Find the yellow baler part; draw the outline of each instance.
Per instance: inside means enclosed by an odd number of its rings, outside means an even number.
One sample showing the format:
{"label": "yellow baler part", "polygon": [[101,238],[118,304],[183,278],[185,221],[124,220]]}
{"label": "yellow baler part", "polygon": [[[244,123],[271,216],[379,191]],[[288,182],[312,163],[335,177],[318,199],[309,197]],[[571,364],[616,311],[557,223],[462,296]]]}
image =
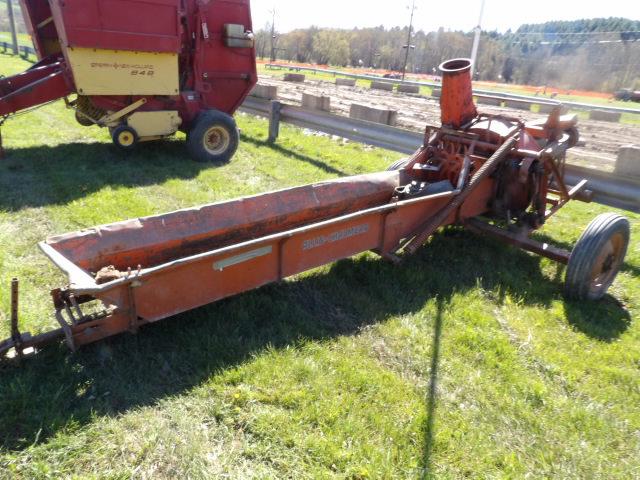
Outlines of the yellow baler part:
{"label": "yellow baler part", "polygon": [[105,50],[101,49],[69,48],[67,52],[69,63],[72,70],[78,93],[82,95],[177,95],[179,91],[179,76],[178,55],[171,53],[157,53]]}
{"label": "yellow baler part", "polygon": [[115,127],[121,123],[119,120],[123,117],[136,110],[147,102],[147,98],[143,98],[127,106],[119,111],[110,113],[104,117],[100,119],[99,124],[102,126]]}
{"label": "yellow baler part", "polygon": [[136,131],[142,141],[146,137],[168,136],[176,133],[182,122],[182,120],[177,111],[155,111],[151,112],[136,112],[127,118],[127,124]]}

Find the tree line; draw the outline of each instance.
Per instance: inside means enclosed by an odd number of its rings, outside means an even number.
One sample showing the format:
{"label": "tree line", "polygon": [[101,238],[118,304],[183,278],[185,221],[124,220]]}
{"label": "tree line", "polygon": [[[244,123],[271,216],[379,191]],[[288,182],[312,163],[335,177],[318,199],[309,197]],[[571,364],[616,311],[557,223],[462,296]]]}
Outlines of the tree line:
{"label": "tree line", "polygon": [[[535,85],[551,85],[568,89],[582,89],[609,92],[622,88],[640,89],[640,22],[621,18],[610,18],[523,25],[515,31],[499,32],[482,32],[476,75],[478,80]],[[256,45],[258,56],[268,59],[273,56],[276,60],[338,66],[357,66],[399,71],[404,68],[409,28],[358,28],[347,30],[312,27],[279,34],[270,24],[256,32]],[[435,74],[438,65],[446,59],[471,56],[474,32],[451,31],[442,28],[434,32],[412,31],[407,72]]]}
{"label": "tree line", "polygon": [[[14,16],[17,31],[22,33],[26,33],[26,28],[23,20],[20,6],[18,1],[14,1],[12,5],[13,6]],[[0,4],[0,32],[10,32],[10,27],[7,9],[6,2],[2,1]]]}
{"label": "tree line", "polygon": [[[568,89],[581,89],[610,92],[623,88],[640,89],[640,22],[623,18],[572,20],[523,25],[515,31],[499,32],[482,32],[480,52],[477,63],[476,78],[482,80],[533,85],[550,85]],[[356,28],[349,30],[312,27],[284,33],[272,32],[272,25],[268,24],[256,32],[257,56],[268,59],[273,55],[277,60],[338,66],[354,66],[399,71],[403,69],[409,32],[408,27],[394,27]],[[446,59],[471,56],[474,32],[451,31],[442,28],[434,32],[412,31],[407,72],[437,74],[437,66]],[[26,32],[18,3],[14,2],[18,31]],[[0,31],[8,31],[9,27],[5,9],[0,8]]]}

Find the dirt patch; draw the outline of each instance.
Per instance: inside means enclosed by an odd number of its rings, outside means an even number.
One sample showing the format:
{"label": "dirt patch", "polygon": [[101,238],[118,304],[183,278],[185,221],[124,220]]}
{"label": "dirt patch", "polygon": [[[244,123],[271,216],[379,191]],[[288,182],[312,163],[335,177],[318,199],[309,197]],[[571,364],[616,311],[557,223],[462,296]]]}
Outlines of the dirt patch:
{"label": "dirt patch", "polygon": [[98,285],[105,284],[125,277],[126,273],[118,270],[113,266],[108,266],[101,269],[95,276],[95,280]]}
{"label": "dirt patch", "polygon": [[[260,76],[260,83],[277,86],[279,99],[286,103],[301,106],[302,93],[331,96],[331,113],[348,116],[352,102],[362,104],[375,108],[398,110],[398,127],[422,132],[426,125],[438,125],[440,114],[439,104],[437,99],[417,95],[376,91],[360,87],[338,87],[329,82],[317,81],[308,81],[300,85],[293,85],[283,81],[276,77]],[[613,171],[620,146],[635,143],[640,136],[640,126],[587,120],[582,120],[579,125],[582,143],[570,152],[568,158],[570,163],[608,171]],[[524,121],[538,119],[544,115],[524,111],[492,106],[480,105],[479,110],[488,113],[509,115],[520,118]]]}

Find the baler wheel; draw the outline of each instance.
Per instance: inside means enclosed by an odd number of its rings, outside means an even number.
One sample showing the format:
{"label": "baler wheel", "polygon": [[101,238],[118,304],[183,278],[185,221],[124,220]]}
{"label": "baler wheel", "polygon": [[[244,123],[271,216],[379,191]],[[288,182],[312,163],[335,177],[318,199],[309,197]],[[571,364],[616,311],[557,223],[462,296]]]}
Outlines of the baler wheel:
{"label": "baler wheel", "polygon": [[609,213],[598,216],[587,228],[577,243],[571,255],[568,265],[565,286],[565,295],[571,299],[582,300],[598,300],[602,298],[613,283],[625,259],[630,239],[630,225],[627,219],[619,215]]}
{"label": "baler wheel", "polygon": [[237,126],[234,119],[230,116],[220,111],[210,110],[200,114],[193,127],[188,133],[187,138],[187,147],[191,155],[196,161],[206,163],[214,163],[221,164],[230,161],[237,149],[239,144],[239,134]]}
{"label": "baler wheel", "polygon": [[573,127],[568,130],[565,133],[569,135],[569,148],[574,148],[579,143],[580,139],[580,134],[577,128]]}
{"label": "baler wheel", "polygon": [[86,127],[90,127],[96,124],[86,116],[81,113],[82,112],[76,111],[75,114],[75,118],[77,122],[78,123],[82,126]]}
{"label": "baler wheel", "polygon": [[122,150],[129,151],[135,148],[137,144],[139,139],[137,134],[135,130],[128,126],[124,125],[119,126],[114,128],[112,132],[112,139],[115,145]]}

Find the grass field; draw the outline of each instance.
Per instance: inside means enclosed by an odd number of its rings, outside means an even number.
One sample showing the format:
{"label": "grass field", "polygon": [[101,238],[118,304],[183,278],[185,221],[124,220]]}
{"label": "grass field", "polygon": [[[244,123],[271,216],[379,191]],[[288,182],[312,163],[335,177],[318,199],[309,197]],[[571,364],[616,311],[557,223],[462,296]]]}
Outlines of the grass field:
{"label": "grass field", "polygon": [[[383,479],[400,478],[547,478],[640,479],[640,215],[629,215],[634,231],[630,255],[609,297],[599,303],[569,303],[562,298],[562,269],[547,261],[452,228],[438,234],[418,255],[399,266],[389,265],[370,253],[144,328],[140,335],[116,338],[71,355],[63,347],[48,349],[19,368],[0,366],[0,479],[97,478],[113,479],[306,478]],[[240,114],[242,144],[234,162],[218,169],[189,161],[180,139],[141,146],[135,153],[124,157],[111,146],[106,132],[76,125],[71,114],[58,103],[7,122],[1,129],[9,157],[0,162],[0,286],[15,276],[22,278],[22,321],[33,332],[54,326],[47,291],[65,282],[37,250],[36,243],[49,235],[105,223],[319,180],[384,169],[398,154],[305,134],[285,125],[276,147],[266,144],[267,122]],[[603,206],[575,204],[564,209],[540,234],[569,246]],[[25,67],[20,60],[0,55],[0,73],[7,74]],[[0,289],[0,310],[8,312],[7,288]],[[0,338],[8,335],[7,321],[0,321]]]}
{"label": "grass field", "polygon": [[[28,34],[22,33],[17,34],[19,45],[29,46],[33,46],[31,38]],[[0,42],[11,42],[12,40],[10,32],[0,32]]]}

